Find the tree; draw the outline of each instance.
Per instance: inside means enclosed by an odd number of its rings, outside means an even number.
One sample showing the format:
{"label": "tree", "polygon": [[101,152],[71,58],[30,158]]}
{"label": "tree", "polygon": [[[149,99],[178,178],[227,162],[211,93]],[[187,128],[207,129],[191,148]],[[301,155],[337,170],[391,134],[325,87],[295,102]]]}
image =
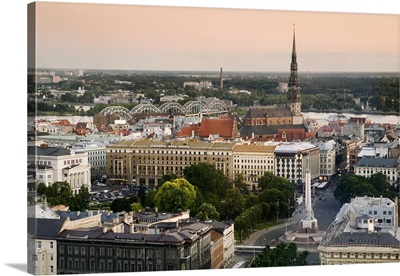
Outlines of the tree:
{"label": "tree", "polygon": [[164,174],[163,176],[162,174],[161,180],[158,187],[159,187],[164,183],[168,181],[172,181],[178,178],[179,177],[175,174]]}
{"label": "tree", "polygon": [[195,187],[191,184],[184,178],[177,178],[177,179],[163,183],[157,191],[154,197],[154,201],[159,210],[164,211],[171,212],[175,212],[179,209],[187,210],[192,205],[196,198],[196,192]]}
{"label": "tree", "polygon": [[279,243],[275,248],[271,248],[268,244],[258,256],[254,259],[250,265],[250,267],[265,267],[288,266],[301,266],[307,264],[306,259],[309,253],[308,251],[304,251],[300,253],[297,252],[297,248],[296,244],[292,243]]}
{"label": "tree", "polygon": [[250,189],[248,189],[248,185],[244,182],[244,177],[242,173],[236,173],[235,176],[234,183],[233,181],[234,186],[232,187],[239,188],[241,192],[246,192]]}
{"label": "tree", "polygon": [[258,204],[258,196],[254,194],[250,194],[246,197],[245,198],[245,207],[248,208],[249,208],[257,204]]}
{"label": "tree", "polygon": [[192,165],[184,169],[184,177],[193,185],[198,187],[203,194],[203,195],[208,192],[215,194],[221,198],[224,198],[227,190],[229,186],[229,179],[224,174],[221,170],[217,170],[213,164],[205,163],[197,163],[199,164]]}
{"label": "tree", "polygon": [[37,194],[43,195],[43,193],[44,195],[47,188],[46,184],[42,182],[40,183],[39,184],[37,188]]}
{"label": "tree", "polygon": [[118,199],[113,200],[110,206],[110,208],[114,213],[119,212],[125,211],[128,212],[132,210],[131,204],[130,204],[128,199],[122,198],[116,198]]}
{"label": "tree", "polygon": [[235,219],[243,210],[245,206],[244,200],[243,196],[238,188],[227,189],[227,195],[226,199],[224,203],[224,214],[227,219]]}
{"label": "tree", "polygon": [[339,183],[336,187],[334,191],[334,196],[339,202],[343,203],[350,202],[351,198],[358,196],[379,196],[377,191],[376,191],[371,183],[365,177],[353,174],[349,174],[342,178]]}
{"label": "tree", "polygon": [[69,203],[70,210],[75,211],[83,211],[89,208],[90,198],[90,194],[88,188],[83,185],[80,188],[79,193],[74,195],[71,199]]}
{"label": "tree", "polygon": [[202,220],[206,221],[210,220],[214,221],[219,220],[219,214],[216,209],[212,204],[208,203],[203,203],[199,208],[197,212],[196,218],[200,220]]}
{"label": "tree", "polygon": [[55,182],[50,186],[46,188],[45,194],[48,202],[52,205],[57,205],[61,204],[69,206],[70,205],[70,201],[72,197],[72,191],[69,184],[68,183],[64,181],[65,182]]}
{"label": "tree", "polygon": [[135,212],[139,212],[142,208],[142,205],[138,202],[134,202],[136,203],[132,203],[131,206],[131,210]]}
{"label": "tree", "polygon": [[294,199],[294,187],[292,183],[287,179],[283,177],[277,176],[270,172],[266,172],[264,175],[259,178],[259,184],[258,184],[262,191],[268,189],[276,189],[282,192],[285,196],[287,201],[288,197],[292,202]]}

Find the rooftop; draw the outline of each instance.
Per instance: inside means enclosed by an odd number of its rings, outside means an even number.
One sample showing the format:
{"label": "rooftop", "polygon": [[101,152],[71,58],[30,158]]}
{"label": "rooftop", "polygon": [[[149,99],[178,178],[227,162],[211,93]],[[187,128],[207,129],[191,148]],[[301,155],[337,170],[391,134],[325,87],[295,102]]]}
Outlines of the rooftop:
{"label": "rooftop", "polygon": [[397,159],[393,158],[376,158],[366,157],[362,157],[357,163],[355,166],[364,167],[383,167],[396,168],[397,166]]}
{"label": "rooftop", "polygon": [[318,147],[309,142],[292,142],[288,143],[284,143],[276,146],[275,153],[293,153],[310,150],[313,149],[317,149]]}

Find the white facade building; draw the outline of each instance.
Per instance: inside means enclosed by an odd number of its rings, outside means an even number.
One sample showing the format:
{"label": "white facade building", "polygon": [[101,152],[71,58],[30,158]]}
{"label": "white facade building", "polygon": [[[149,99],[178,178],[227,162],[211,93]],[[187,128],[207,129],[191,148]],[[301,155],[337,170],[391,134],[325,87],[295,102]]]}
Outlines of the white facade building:
{"label": "white facade building", "polygon": [[336,141],[332,139],[326,142],[318,142],[314,144],[319,147],[320,167],[320,180],[329,180],[330,177],[335,174],[336,162],[335,164],[336,150]]}
{"label": "white facade building", "polygon": [[386,176],[389,183],[393,184],[397,182],[398,176],[398,159],[392,158],[379,158],[363,157],[355,164],[354,169],[354,173],[361,176],[365,177],[369,177],[374,174],[380,172]]}
{"label": "white facade building", "polygon": [[292,142],[288,143],[284,143],[277,145],[274,151],[275,157],[275,163],[274,174],[285,178],[289,180],[293,183],[299,185],[302,183],[305,183],[306,177],[306,156],[309,155],[310,157],[310,163],[311,179],[319,178],[320,174],[319,148],[316,146],[308,142]]}
{"label": "white facade building", "polygon": [[[28,146],[28,170],[32,169],[36,170],[36,177],[39,182],[43,182],[48,186],[55,182],[59,182],[66,181],[70,186],[74,194],[77,194],[82,185],[86,186],[90,192],[91,180],[91,176],[90,165],[88,159],[88,152],[76,153],[74,151],[59,147],[49,147],[46,145],[36,147],[34,146]],[[43,178],[39,179],[42,174]]]}
{"label": "white facade building", "polygon": [[79,142],[73,145],[71,148],[75,153],[87,153],[88,157],[88,161],[91,166],[91,177],[94,178],[99,177],[102,175],[106,174],[106,145],[102,143],[98,142],[90,141],[82,141],[84,142]]}
{"label": "white facade building", "polygon": [[398,201],[394,202],[387,198],[361,197],[357,197],[352,199],[350,203],[344,204],[334,220],[328,228],[318,248],[321,262],[322,265],[360,264],[371,263],[380,263],[399,262],[400,258],[400,231],[398,225],[398,213],[397,209]]}

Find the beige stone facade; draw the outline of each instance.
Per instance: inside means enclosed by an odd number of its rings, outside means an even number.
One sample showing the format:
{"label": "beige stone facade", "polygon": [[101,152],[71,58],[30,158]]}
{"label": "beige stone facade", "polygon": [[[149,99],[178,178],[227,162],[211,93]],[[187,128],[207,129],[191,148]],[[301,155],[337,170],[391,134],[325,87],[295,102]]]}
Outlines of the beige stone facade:
{"label": "beige stone facade", "polygon": [[258,181],[259,177],[263,176],[267,172],[274,173],[274,155],[275,145],[267,145],[264,143],[237,143],[233,148],[233,164],[234,174],[242,174],[244,178],[244,182],[249,186],[249,189],[257,188]]}
{"label": "beige stone facade", "polygon": [[183,177],[183,172],[186,167],[203,162],[215,165],[216,169],[222,170],[229,179],[233,180],[233,157],[232,153],[233,143],[213,143],[194,141],[190,140],[165,142],[148,140],[129,140],[112,145],[108,145],[106,151],[108,181],[113,184],[120,183],[130,184],[135,182],[139,184],[144,184],[152,188],[157,186],[162,176],[168,174],[174,174],[179,177]]}

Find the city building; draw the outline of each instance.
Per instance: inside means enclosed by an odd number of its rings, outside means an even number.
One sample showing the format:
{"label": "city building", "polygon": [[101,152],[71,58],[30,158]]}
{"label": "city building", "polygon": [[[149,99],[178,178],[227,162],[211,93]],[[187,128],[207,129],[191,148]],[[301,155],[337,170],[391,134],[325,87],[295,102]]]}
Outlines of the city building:
{"label": "city building", "polygon": [[217,269],[224,268],[224,255],[223,238],[223,234],[222,234],[217,231],[213,229],[211,229],[211,269]]}
{"label": "city building", "polygon": [[318,179],[320,175],[320,164],[319,147],[312,144],[308,142],[292,142],[286,143],[278,144],[274,150],[275,160],[274,175],[279,176],[286,178],[294,184],[298,186],[298,188],[302,187],[306,180],[306,159],[309,155],[310,169],[311,179]]}
{"label": "city building", "polygon": [[288,83],[284,82],[279,82],[278,85],[278,89],[280,93],[286,93],[288,90]]}
{"label": "city building", "polygon": [[75,153],[82,153],[86,152],[88,156],[88,161],[91,167],[91,177],[94,181],[94,179],[99,179],[102,175],[106,174],[106,145],[102,143],[93,141],[83,141],[73,144],[71,148]]}
{"label": "city building", "polygon": [[321,265],[363,264],[370,263],[379,263],[400,262],[400,230],[398,226],[398,199],[396,198],[395,202],[387,198],[365,197],[354,197],[350,203],[344,204],[335,219],[327,229],[323,238],[318,247]]}
{"label": "city building", "polygon": [[27,272],[34,275],[57,275],[57,247],[56,236],[61,230],[64,224],[64,220],[56,219],[42,218],[30,217],[28,219],[27,240],[28,244],[27,261]]}
{"label": "city building", "polygon": [[106,149],[107,169],[108,182],[116,181],[119,183],[123,182],[129,184],[136,183],[145,185],[152,189],[157,187],[162,176],[166,174],[174,174],[179,177],[183,177],[183,170],[188,166],[200,163],[200,162],[214,164],[216,168],[222,171],[229,179],[233,180],[233,158],[232,151],[233,143],[211,143],[192,140],[176,141],[159,141],[140,139],[142,140],[128,140],[113,144],[107,145]]}
{"label": "city building", "polygon": [[336,156],[336,141],[332,139],[326,142],[320,141],[313,144],[319,147],[320,165],[320,179],[321,181],[325,181],[330,180],[332,176],[336,173],[336,162],[335,164]]}
{"label": "city building", "polygon": [[101,227],[84,228],[72,230],[64,230],[57,235],[58,274],[87,273],[128,272],[205,269],[211,268],[211,225],[199,222],[183,221],[177,225],[167,229],[163,232],[158,234],[116,233],[110,230],[106,231]]}
{"label": "city building", "polygon": [[77,194],[82,185],[86,187],[90,190],[91,182],[91,176],[90,165],[88,161],[88,154],[84,152],[82,153],[75,153],[74,151],[60,147],[49,147],[46,143],[39,146],[28,146],[28,154],[27,158],[28,164],[28,173],[34,173],[38,183],[42,182],[49,186],[56,182],[61,182],[66,181],[70,186],[74,194]]}
{"label": "city building", "polygon": [[223,253],[224,267],[230,267],[235,261],[234,257],[236,242],[235,244],[234,231],[234,223],[231,221],[225,221],[221,222],[213,222],[212,225],[212,229],[218,232],[223,235]]}
{"label": "city building", "polygon": [[374,174],[380,172],[386,176],[389,183],[393,184],[397,182],[399,170],[398,169],[398,159],[390,158],[380,158],[362,157],[354,166],[354,173],[361,176],[365,177],[369,177]]}
{"label": "city building", "polygon": [[258,179],[262,176],[267,172],[274,173],[274,168],[275,158],[274,151],[277,145],[271,145],[263,143],[255,143],[246,142],[242,143],[236,143],[233,148],[233,170],[234,175],[241,174],[243,175],[245,184],[247,184],[250,190],[258,188]]}

